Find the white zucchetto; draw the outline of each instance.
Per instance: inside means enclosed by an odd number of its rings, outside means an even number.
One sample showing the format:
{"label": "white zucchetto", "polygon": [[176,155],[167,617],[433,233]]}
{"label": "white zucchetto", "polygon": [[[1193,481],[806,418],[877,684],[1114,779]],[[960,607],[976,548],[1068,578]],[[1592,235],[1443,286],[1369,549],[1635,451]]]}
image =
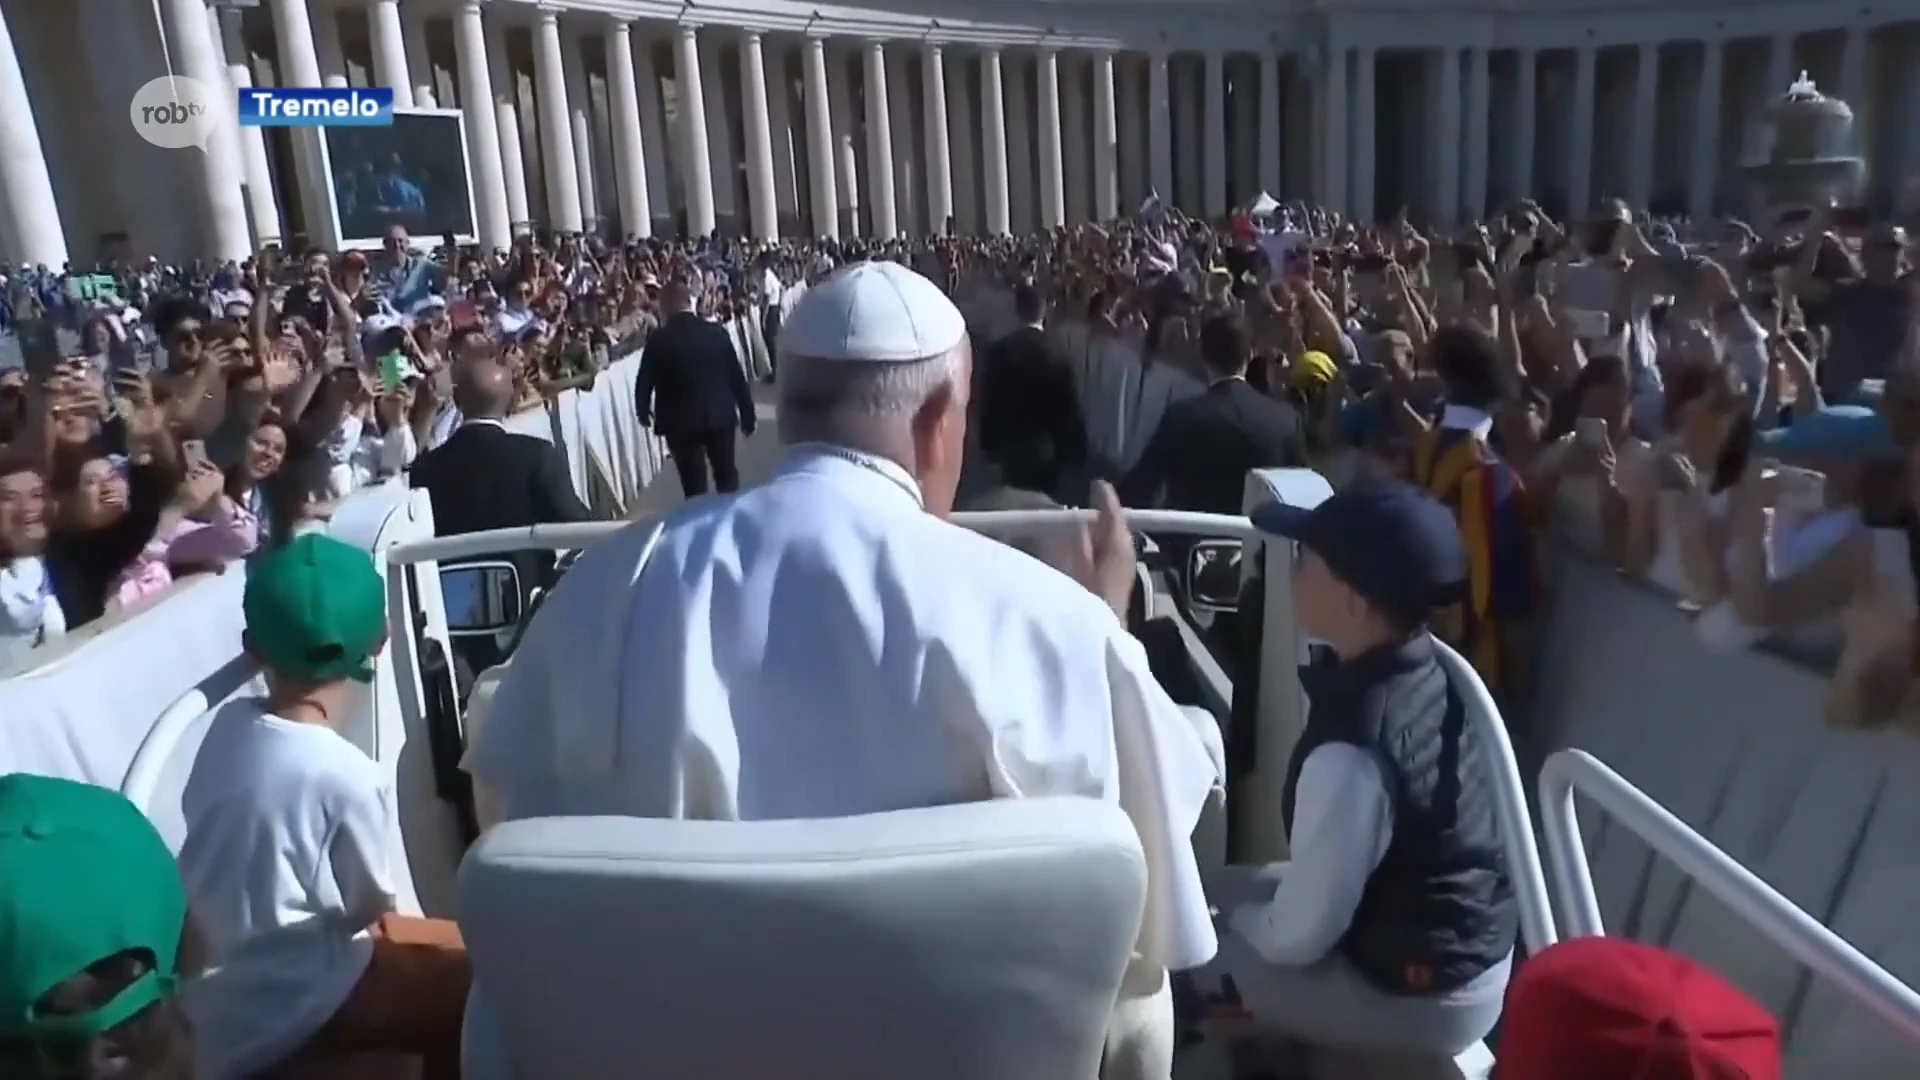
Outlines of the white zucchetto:
{"label": "white zucchetto", "polygon": [[869,261],[849,265],[810,286],[781,327],[777,347],[784,354],[834,361],[897,363],[927,359],[947,353],[967,339],[967,327],[961,312],[939,287],[925,277],[895,262]]}

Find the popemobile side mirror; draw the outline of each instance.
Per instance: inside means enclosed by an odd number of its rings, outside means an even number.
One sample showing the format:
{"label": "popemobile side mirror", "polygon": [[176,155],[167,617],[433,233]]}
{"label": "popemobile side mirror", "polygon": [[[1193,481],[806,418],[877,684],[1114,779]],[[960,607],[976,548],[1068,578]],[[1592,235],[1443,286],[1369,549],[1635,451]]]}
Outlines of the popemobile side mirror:
{"label": "popemobile side mirror", "polygon": [[1198,541],[1189,549],[1184,577],[1185,593],[1189,605],[1193,610],[1214,613],[1232,613],[1238,609],[1241,586],[1241,561],[1244,543],[1236,539],[1206,539]]}
{"label": "popemobile side mirror", "polygon": [[441,568],[440,581],[449,634],[453,638],[488,636],[515,628],[525,609],[517,567],[506,561],[486,561]]}

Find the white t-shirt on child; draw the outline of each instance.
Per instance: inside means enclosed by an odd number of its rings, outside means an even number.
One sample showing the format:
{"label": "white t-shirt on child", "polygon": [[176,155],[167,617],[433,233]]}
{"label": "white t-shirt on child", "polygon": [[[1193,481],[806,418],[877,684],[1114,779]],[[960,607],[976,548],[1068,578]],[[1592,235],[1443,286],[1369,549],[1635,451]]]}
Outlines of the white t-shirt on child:
{"label": "white t-shirt on child", "polygon": [[386,851],[391,793],[377,764],[332,729],[266,714],[261,698],[226,703],[212,720],[182,799],[188,835],[178,860],[196,923],[209,947],[208,974],[190,985],[184,998],[197,1035],[202,1066],[214,1077],[247,1075],[271,1067],[298,1049],[334,1015],[358,982],[372,955],[369,927],[394,904]]}

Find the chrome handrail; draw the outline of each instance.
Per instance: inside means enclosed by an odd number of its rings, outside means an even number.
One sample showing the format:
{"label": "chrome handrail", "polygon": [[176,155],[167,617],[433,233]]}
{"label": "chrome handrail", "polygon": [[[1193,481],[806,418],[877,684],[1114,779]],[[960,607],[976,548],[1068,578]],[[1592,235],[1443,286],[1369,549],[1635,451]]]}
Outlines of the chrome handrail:
{"label": "chrome handrail", "polygon": [[[579,549],[638,521],[605,521],[511,527],[395,545],[385,553],[390,565],[403,566],[429,561],[448,561],[521,551],[550,551]],[[1163,510],[1126,510],[1130,528],[1165,535],[1215,536],[1245,540],[1260,536],[1245,516]],[[953,523],[991,535],[1030,534],[1094,520],[1093,510],[1064,509],[958,512],[951,516]]]}
{"label": "chrome handrail", "polygon": [[1603,922],[1581,836],[1573,794],[1578,791],[1728,908],[1810,970],[1832,981],[1844,994],[1869,1008],[1907,1038],[1920,1042],[1920,995],[1605,764],[1584,751],[1568,749],[1556,752],[1546,760],[1540,779],[1541,823],[1551,876],[1569,936],[1603,935]]}
{"label": "chrome handrail", "polygon": [[1493,784],[1492,788],[1508,860],[1508,871],[1519,914],[1521,940],[1530,952],[1539,952],[1559,940],[1548,885],[1534,836],[1524,782],[1506,725],[1493,695],[1479,675],[1457,651],[1436,636],[1431,639],[1451,687],[1460,695],[1481,746],[1492,755]]}

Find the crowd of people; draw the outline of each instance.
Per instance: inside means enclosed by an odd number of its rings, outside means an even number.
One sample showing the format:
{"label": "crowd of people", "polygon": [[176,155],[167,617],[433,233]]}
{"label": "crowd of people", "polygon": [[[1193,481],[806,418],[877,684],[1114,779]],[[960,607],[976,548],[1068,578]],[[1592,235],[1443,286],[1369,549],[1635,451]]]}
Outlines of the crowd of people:
{"label": "crowd of people", "polygon": [[[681,315],[745,321],[766,346],[787,454],[770,480],[741,492],[721,462],[755,414],[734,369],[698,432],[722,494],[591,548],[554,590],[522,641],[467,765],[509,819],[570,813],[736,819],[838,816],[984,798],[1068,794],[1116,801],[1135,823],[1149,866],[1149,909],[1108,1048],[1109,1075],[1166,1078],[1174,1051],[1151,1034],[1175,1004],[1200,1031],[1455,1055],[1500,1022],[1502,1078],[1779,1076],[1774,1021],[1732,987],[1680,959],[1625,942],[1568,942],[1524,961],[1486,750],[1462,726],[1426,631],[1454,642],[1516,713],[1527,702],[1527,626],[1544,604],[1540,530],[1555,525],[1624,572],[1670,586],[1715,649],[1772,641],[1839,654],[1831,719],[1852,726],[1890,721],[1913,683],[1916,525],[1910,454],[1920,437],[1920,309],[1904,231],[1842,228],[1818,210],[1751,224],[1659,222],[1612,203],[1585,221],[1557,221],[1525,201],[1451,234],[1293,207],[1206,223],[1154,205],[1135,218],[1026,236],[847,243],[581,243],[423,257],[397,231],[373,259],[309,254],[292,273],[267,254],[137,310],[162,347],[150,368],[121,358],[126,323],[109,301],[82,317],[86,349],[10,381],[0,499],[0,641],[30,646],[153,593],[179,572],[248,556],[248,646],[267,671],[268,696],[227,705],[208,735],[209,778],[176,874],[114,797],[32,777],[0,780],[0,899],[56,865],[139,862],[139,911],[0,901],[0,941],[49,942],[0,963],[0,1061],[119,1055],[156,1076],[192,1075],[190,1039],[173,998],[184,985],[206,1075],[243,1075],[366,1048],[423,1053],[432,1075],[456,1075],[460,1006],[471,975],[454,925],[395,917],[386,872],[386,784],[334,727],[388,629],[372,562],[311,530],[354,486],[397,475],[454,432],[593,377],[613,348]],[[1262,512],[1255,525],[1299,542],[1295,616],[1325,651],[1302,676],[1312,705],[1283,796],[1292,861],[1203,881],[1188,842],[1205,801],[1238,770],[1235,740],[1174,705],[1129,626],[1136,555],[1121,506],[1239,513],[1248,469],[1318,467],[1338,488],[1318,509]],[[1062,344],[1191,371],[1208,390],[1171,408],[1126,468],[1097,454]],[[1091,503],[1098,520],[1030,557],[943,521],[958,499],[1005,505]],[[986,287],[1011,295],[1014,333],[975,341],[955,301]],[[639,411],[664,434],[677,423],[662,387],[693,367],[643,358]],[[998,493],[962,492],[971,429]],[[260,932],[316,921],[326,941]],[[181,946],[189,906],[208,940]],[[195,980],[202,943],[218,970]]]}
{"label": "crowd of people", "polygon": [[[1911,453],[1920,441],[1920,334],[1915,328],[1916,286],[1905,229],[1793,210],[1762,224],[1653,221],[1615,202],[1585,221],[1556,222],[1527,201],[1453,234],[1426,234],[1403,221],[1362,225],[1307,210],[1267,227],[1243,217],[1224,228],[1169,215],[1158,228],[1078,229],[1034,242],[1024,257],[1058,321],[1080,324],[1070,347],[1182,366],[1221,390],[1175,407],[1119,483],[1129,506],[1158,492],[1180,507],[1237,513],[1244,468],[1311,463],[1337,479],[1397,476],[1456,508],[1473,567],[1468,601],[1442,613],[1441,624],[1498,692],[1526,676],[1527,625],[1540,603],[1541,573],[1531,536],[1551,516],[1566,535],[1622,571],[1678,594],[1706,648],[1724,652],[1766,643],[1840,668],[1828,712],[1845,727],[1885,723],[1902,711],[1913,617]],[[1010,454],[1008,476],[1047,491],[1089,454],[1075,424],[1018,415],[1029,436]],[[1027,385],[1023,396],[1056,400]]]}
{"label": "crowd of people", "polygon": [[507,401],[475,407],[506,416],[594,382],[597,371],[646,340],[662,279],[677,275],[690,284],[702,315],[726,319],[748,294],[741,250],[701,245],[635,244],[622,248],[574,240],[485,254],[444,243],[429,254],[396,227],[379,253],[308,251],[293,259],[271,248],[242,263],[210,270],[110,265],[95,273],[25,267],[7,285],[4,315],[19,361],[0,372],[0,665],[103,616],[157,596],[176,576],[210,569],[276,545],[323,521],[352,491],[405,474],[418,456],[445,443],[476,410],[461,408],[453,375],[459,355],[498,359],[507,375]]}

